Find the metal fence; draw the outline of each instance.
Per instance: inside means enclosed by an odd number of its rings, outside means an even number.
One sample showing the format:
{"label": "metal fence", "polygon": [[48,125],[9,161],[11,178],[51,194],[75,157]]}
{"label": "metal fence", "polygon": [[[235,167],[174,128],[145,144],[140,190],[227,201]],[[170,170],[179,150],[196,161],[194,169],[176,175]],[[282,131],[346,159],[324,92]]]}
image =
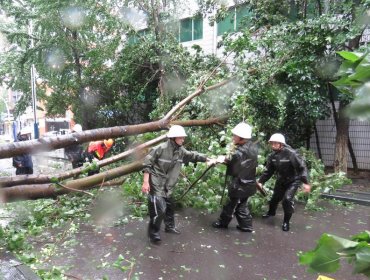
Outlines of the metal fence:
{"label": "metal fence", "polygon": [[[358,168],[365,170],[370,170],[370,122],[366,121],[351,120],[349,128],[349,136],[357,162]],[[322,159],[326,167],[327,166],[333,166],[335,149],[336,128],[334,120],[332,117],[326,120],[321,120],[316,123]],[[319,155],[315,135],[312,135],[310,141],[311,150],[315,152],[317,156]],[[348,167],[353,168],[351,157],[348,152]]]}

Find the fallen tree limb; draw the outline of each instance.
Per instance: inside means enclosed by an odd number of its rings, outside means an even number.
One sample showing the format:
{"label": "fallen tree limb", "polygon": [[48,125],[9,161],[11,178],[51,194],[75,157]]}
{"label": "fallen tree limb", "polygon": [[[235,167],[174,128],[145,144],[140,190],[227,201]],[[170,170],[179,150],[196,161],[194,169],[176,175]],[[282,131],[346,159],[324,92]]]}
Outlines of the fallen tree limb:
{"label": "fallen tree limb", "polygon": [[182,107],[189,103],[194,98],[204,92],[218,88],[223,86],[230,82],[230,80],[226,80],[207,88],[203,87],[198,89],[193,93],[185,98],[172,108],[162,119],[155,121],[142,124],[121,126],[95,129],[67,135],[48,137],[26,141],[17,142],[6,144],[0,146],[0,158],[6,158],[24,154],[32,154],[61,148],[72,145],[79,144],[91,141],[109,138],[114,138],[132,135],[142,134],[148,132],[153,132],[163,130],[168,128],[172,116]]}
{"label": "fallen tree limb", "polygon": [[[57,174],[52,176],[44,175],[23,175],[12,177],[4,177],[0,178],[0,187],[8,187],[20,185],[33,184],[43,184],[50,183],[54,180],[60,181],[77,176],[83,172],[85,168],[81,167],[69,171]],[[115,162],[122,160],[136,154],[140,153],[144,150],[165,140],[167,135],[163,135],[146,142],[139,145],[131,149],[114,156],[108,158],[97,162],[98,167],[103,167]],[[197,120],[175,121],[170,123],[179,124],[185,126],[202,126],[216,124],[221,125],[225,123],[228,118],[227,116],[223,117],[217,118],[212,118],[204,120]]]}
{"label": "fallen tree limb", "polygon": [[58,187],[57,184],[20,185],[7,188],[0,189],[0,195],[1,201],[6,202],[10,202],[20,200],[44,198],[52,198],[72,191],[68,189],[73,189],[73,191],[80,190],[87,190],[95,187],[105,181],[109,180],[129,174],[135,172],[139,171],[143,168],[141,160],[122,166],[94,175],[84,178],[69,181],[64,184],[65,188]]}

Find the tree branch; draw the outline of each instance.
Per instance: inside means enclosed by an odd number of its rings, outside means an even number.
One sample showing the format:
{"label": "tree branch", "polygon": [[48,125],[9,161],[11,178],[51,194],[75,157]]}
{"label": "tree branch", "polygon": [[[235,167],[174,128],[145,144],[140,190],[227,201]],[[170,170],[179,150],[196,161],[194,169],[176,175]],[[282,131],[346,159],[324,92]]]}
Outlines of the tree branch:
{"label": "tree branch", "polygon": [[[37,175],[21,175],[14,177],[4,177],[0,178],[0,187],[9,187],[19,185],[24,185],[43,184],[50,183],[55,180],[61,181],[72,177],[77,176],[83,172],[85,168],[84,167],[80,167],[75,169],[71,170],[51,176]],[[121,153],[103,160],[97,162],[98,167],[103,167],[118,161],[126,158],[132,155],[141,153],[148,148],[161,142],[166,139],[166,135],[162,135],[160,136]],[[226,122],[229,117],[225,116],[224,117],[205,119],[207,120],[194,120],[178,121],[174,121],[173,124],[178,124],[184,126],[202,126],[215,124],[219,125]]]}

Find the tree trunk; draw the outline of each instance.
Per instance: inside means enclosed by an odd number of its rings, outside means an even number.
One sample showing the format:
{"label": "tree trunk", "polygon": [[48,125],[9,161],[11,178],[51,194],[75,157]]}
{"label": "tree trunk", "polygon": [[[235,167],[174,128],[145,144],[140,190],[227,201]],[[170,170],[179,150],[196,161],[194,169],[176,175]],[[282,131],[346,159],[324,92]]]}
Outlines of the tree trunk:
{"label": "tree trunk", "polygon": [[0,158],[7,158],[24,154],[32,154],[66,147],[67,146],[84,143],[86,142],[111,138],[115,138],[125,136],[141,134],[148,132],[153,132],[167,129],[169,124],[172,119],[174,114],[181,108],[190,102],[191,100],[204,92],[218,88],[230,82],[230,80],[226,80],[207,88],[201,87],[181,101],[168,112],[165,117],[157,121],[134,125],[130,125],[96,129],[71,134],[52,137],[46,137],[33,140],[17,142],[6,144],[0,146]]}
{"label": "tree trunk", "polygon": [[344,114],[344,110],[347,104],[341,101],[339,105],[338,116],[338,121],[336,139],[335,147],[334,168],[334,172],[343,172],[347,173],[348,166],[347,159],[347,153],[348,149],[347,148],[348,142],[349,120]]}
{"label": "tree trunk", "polygon": [[89,189],[102,183],[106,181],[111,180],[130,173],[136,172],[142,169],[142,161],[135,161],[135,162],[122,166],[94,175],[84,178],[71,181],[64,184],[65,188],[58,186],[55,184],[33,185],[22,185],[6,188],[0,189],[0,201],[5,202],[9,202],[21,200],[44,198],[50,198],[67,193],[71,192],[73,191],[69,189],[82,190]]}
{"label": "tree trunk", "polygon": [[[336,110],[335,105],[333,93],[330,83],[328,83],[328,88],[329,96],[332,107],[333,112],[333,116],[335,124],[337,130],[338,132],[338,125],[340,121],[338,117],[338,114]],[[353,149],[350,137],[349,136],[349,132],[347,129],[347,133],[348,143],[347,141],[348,150],[350,154],[354,171],[357,172],[358,172],[358,168],[356,156]]]}
{"label": "tree trunk", "polygon": [[[51,183],[52,179],[56,179],[60,181],[76,176],[77,176],[83,172],[85,168],[81,167],[58,174],[50,176],[44,175],[21,175],[13,177],[6,177],[0,178],[0,187],[9,187],[18,185],[41,184]],[[97,162],[97,165],[100,167],[106,166],[113,163],[124,159],[132,155],[135,155],[135,158],[141,158],[140,154],[146,153],[145,151],[150,147],[157,144],[166,139],[166,134],[158,137],[147,142],[141,144],[131,149],[103,160]],[[227,120],[227,116],[220,118],[212,118],[204,120],[196,120],[176,121],[171,123],[186,126],[209,126],[215,124],[222,125]]]}

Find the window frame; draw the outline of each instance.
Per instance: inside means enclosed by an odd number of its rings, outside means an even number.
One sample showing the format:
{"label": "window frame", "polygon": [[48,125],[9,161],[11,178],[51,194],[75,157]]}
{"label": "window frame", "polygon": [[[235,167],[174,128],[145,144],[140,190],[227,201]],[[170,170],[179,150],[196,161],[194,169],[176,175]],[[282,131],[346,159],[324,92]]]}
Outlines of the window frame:
{"label": "window frame", "polygon": [[[243,19],[247,14],[243,15],[239,18],[242,13],[240,11],[246,12],[243,10],[245,9],[249,10],[248,9],[247,5],[236,5],[238,6],[233,6],[229,8],[227,12],[228,14],[224,19],[219,22],[217,22],[217,36],[221,36],[225,33],[236,32],[240,31],[240,26]],[[231,29],[230,28],[228,29],[224,27],[221,30],[220,28],[227,20],[231,19],[231,15],[232,17],[232,25],[233,25]]]}
{"label": "window frame", "polygon": [[[179,25],[179,30],[178,41],[181,43],[189,42],[192,41],[199,40],[203,39],[203,18],[201,17],[188,17],[180,20]],[[185,38],[183,36],[184,33],[182,27],[182,23],[187,21],[191,21],[191,27],[190,34]],[[197,24],[200,28],[199,34],[198,36],[195,27]],[[191,37],[189,40],[189,35],[191,35]]]}

